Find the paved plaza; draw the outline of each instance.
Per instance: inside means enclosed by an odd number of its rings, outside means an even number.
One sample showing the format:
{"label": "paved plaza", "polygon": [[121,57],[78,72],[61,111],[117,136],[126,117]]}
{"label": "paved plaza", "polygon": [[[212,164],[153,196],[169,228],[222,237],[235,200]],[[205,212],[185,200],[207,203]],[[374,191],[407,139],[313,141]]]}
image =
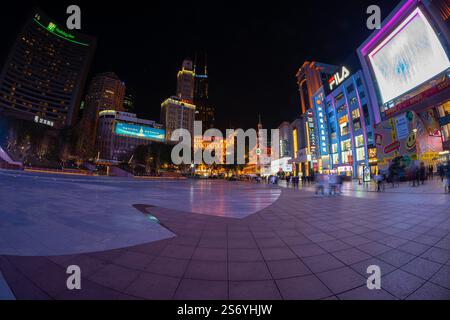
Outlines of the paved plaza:
{"label": "paved plaza", "polygon": [[[332,197],[315,197],[311,185],[298,190],[282,186],[220,181],[149,181],[42,175],[0,171],[0,299],[344,299],[450,299],[450,195],[444,193],[437,181],[415,189],[405,184],[393,189],[388,187],[385,192],[374,192],[373,187],[350,183],[344,186],[344,195]],[[77,264],[81,269],[81,290],[68,290],[66,268]],[[366,285],[369,265],[378,265],[381,270],[381,290],[369,290]]]}

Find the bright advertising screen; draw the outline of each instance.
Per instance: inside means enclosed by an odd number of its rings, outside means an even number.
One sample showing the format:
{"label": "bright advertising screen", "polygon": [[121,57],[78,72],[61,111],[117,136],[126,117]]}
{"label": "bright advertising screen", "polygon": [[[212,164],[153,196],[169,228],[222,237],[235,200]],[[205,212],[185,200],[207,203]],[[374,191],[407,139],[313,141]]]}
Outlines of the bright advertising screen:
{"label": "bright advertising screen", "polygon": [[383,104],[407,92],[449,68],[450,65],[448,57],[436,34],[420,9],[416,8],[398,27],[369,54],[369,59],[377,81]]}
{"label": "bright advertising screen", "polygon": [[153,128],[148,126],[138,125],[120,122],[116,122],[115,134],[137,138],[159,141],[163,142],[165,139],[165,130],[156,128]]}

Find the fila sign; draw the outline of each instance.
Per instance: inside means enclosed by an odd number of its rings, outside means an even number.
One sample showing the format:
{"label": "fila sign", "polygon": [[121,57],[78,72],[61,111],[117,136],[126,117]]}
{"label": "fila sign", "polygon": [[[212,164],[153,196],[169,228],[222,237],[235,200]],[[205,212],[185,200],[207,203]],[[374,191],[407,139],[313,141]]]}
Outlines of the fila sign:
{"label": "fila sign", "polygon": [[340,72],[335,73],[328,81],[330,90],[332,90],[337,86],[341,84],[345,79],[349,77],[350,73],[348,69],[344,66],[343,66],[340,71]]}

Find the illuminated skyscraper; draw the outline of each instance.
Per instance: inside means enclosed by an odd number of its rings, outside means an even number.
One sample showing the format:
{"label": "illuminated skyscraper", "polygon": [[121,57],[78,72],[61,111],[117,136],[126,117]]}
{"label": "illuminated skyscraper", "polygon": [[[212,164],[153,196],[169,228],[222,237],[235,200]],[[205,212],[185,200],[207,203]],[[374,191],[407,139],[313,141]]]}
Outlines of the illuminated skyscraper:
{"label": "illuminated skyscraper", "polygon": [[194,100],[195,74],[192,59],[187,58],[183,61],[182,68],[177,75],[177,91],[176,96],[182,101],[193,104]]}
{"label": "illuminated skyscraper", "polygon": [[177,129],[187,129],[191,133],[191,137],[193,137],[193,133],[195,116],[195,105],[185,102],[181,100],[176,97],[172,97],[165,100],[161,105],[161,115],[160,122],[165,126],[166,132],[166,139],[170,141],[171,136],[173,131]]}
{"label": "illuminated skyscraper", "polygon": [[299,90],[301,107],[300,114],[300,120],[302,124],[297,132],[299,134],[298,145],[298,154],[295,154],[294,163],[298,163],[300,166],[298,172],[304,175],[310,175],[314,170],[316,147],[316,141],[314,125],[314,117],[312,109],[313,105],[313,95],[323,86],[328,83],[328,80],[333,74],[337,68],[337,66],[316,62],[305,61],[296,74]]}
{"label": "illuminated skyscraper", "polygon": [[209,104],[209,80],[206,59],[205,57],[204,70],[202,74],[197,72],[197,65],[194,65],[195,80],[194,95],[194,103],[196,106],[196,113],[195,117],[197,121],[202,121],[202,126],[204,130],[214,127],[215,117],[215,108]]}
{"label": "illuminated skyscraper", "polygon": [[95,38],[72,31],[67,30],[40,11],[35,11],[23,28],[13,46],[0,77],[0,113],[10,117],[34,122],[51,127],[58,128],[74,124],[77,118],[86,78],[96,45]]}

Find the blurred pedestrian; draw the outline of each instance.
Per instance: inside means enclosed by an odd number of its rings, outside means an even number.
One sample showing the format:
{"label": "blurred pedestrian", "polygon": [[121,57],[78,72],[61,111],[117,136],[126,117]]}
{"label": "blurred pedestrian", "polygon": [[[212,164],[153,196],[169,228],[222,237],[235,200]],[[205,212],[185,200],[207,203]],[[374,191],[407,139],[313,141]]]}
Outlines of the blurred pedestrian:
{"label": "blurred pedestrian", "polygon": [[442,183],[445,175],[445,167],[443,163],[439,163],[437,169],[438,174],[441,180]]}
{"label": "blurred pedestrian", "polygon": [[325,176],[321,174],[317,174],[319,175],[316,175],[316,184],[315,195],[322,195],[322,197],[325,193]]}
{"label": "blurred pedestrian", "polygon": [[420,165],[420,167],[419,171],[421,184],[423,185],[426,177],[426,171],[424,163],[425,162],[421,162]]}

